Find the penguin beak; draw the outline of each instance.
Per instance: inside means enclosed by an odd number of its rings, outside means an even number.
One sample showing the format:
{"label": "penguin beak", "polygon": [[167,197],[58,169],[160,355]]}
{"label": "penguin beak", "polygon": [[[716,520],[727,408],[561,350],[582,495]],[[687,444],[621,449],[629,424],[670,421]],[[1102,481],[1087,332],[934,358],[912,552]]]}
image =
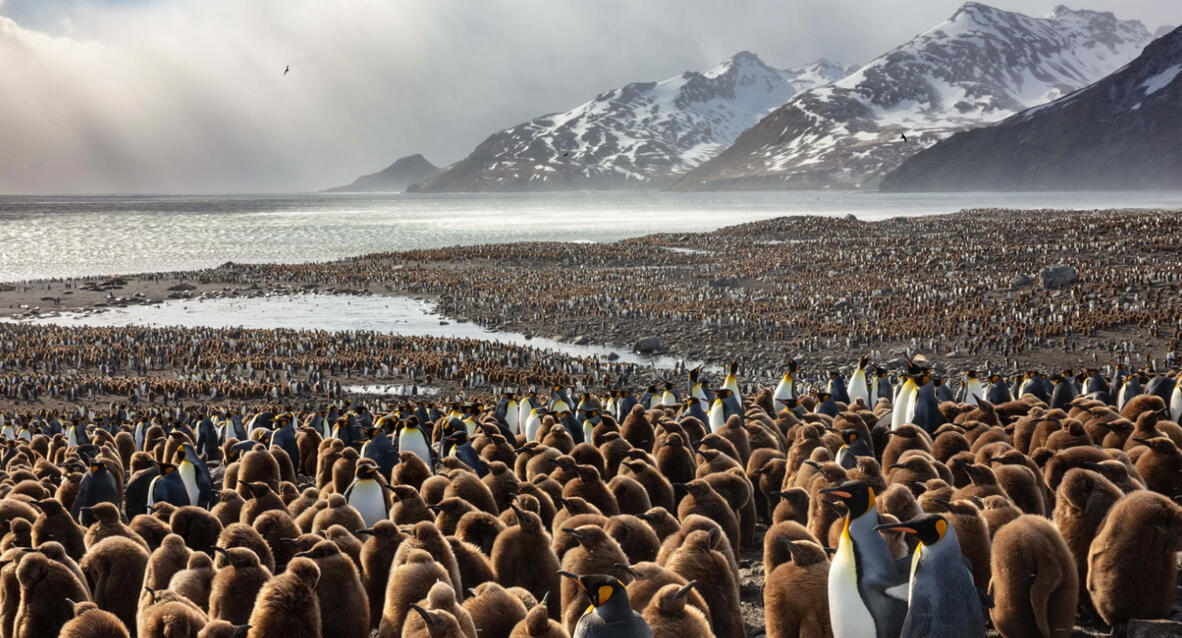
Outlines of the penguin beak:
{"label": "penguin beak", "polygon": [[885,524],[882,524],[875,526],[874,530],[881,531],[889,530],[894,531],[902,531],[909,534],[916,535],[920,532],[914,528],[910,527],[903,523],[889,523]]}
{"label": "penguin beak", "polygon": [[[562,528],[560,531],[567,533],[573,537],[577,539],[582,539],[584,535],[576,529],[570,528]],[[563,575],[567,575],[561,572],[559,573]]]}
{"label": "penguin beak", "polygon": [[696,580],[691,580],[689,582],[676,592],[675,597],[678,598],[684,598],[696,585]]}
{"label": "penguin beak", "polygon": [[[819,493],[831,495],[841,499],[852,499],[853,494],[838,487],[830,487],[819,490]],[[806,461],[807,464],[810,461]]]}
{"label": "penguin beak", "polygon": [[363,529],[360,529],[353,532],[354,536],[367,535],[373,535],[373,532],[371,528],[367,528]]}
{"label": "penguin beak", "polygon": [[639,573],[634,570],[631,566],[625,563],[616,563],[614,567],[628,574],[635,579],[639,579],[640,577]]}

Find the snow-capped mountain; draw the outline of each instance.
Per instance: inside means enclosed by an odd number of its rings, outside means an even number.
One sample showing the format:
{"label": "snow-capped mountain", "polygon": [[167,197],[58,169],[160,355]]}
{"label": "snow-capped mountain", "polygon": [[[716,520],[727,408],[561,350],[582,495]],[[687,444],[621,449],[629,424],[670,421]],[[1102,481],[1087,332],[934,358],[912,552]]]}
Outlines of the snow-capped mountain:
{"label": "snow-capped mountain", "polygon": [[1137,59],[1101,81],[1051,103],[1032,108],[991,126],[957,134],[907,160],[881,182],[883,190],[969,190],[1176,189],[1182,187],[1182,92],[1182,27],[1152,42]]}
{"label": "snow-capped mountain", "polygon": [[804,92],[776,110],[738,138],[732,146],[686,175],[675,187],[682,189],[774,188],[855,188],[876,186],[881,178],[911,155],[956,132],[995,122],[1026,108],[1053,100],[1106,76],[1134,58],[1151,38],[1147,30],[1139,21],[1120,21],[1113,14],[1057,7],[1048,17],[1036,18],[969,1],[946,21],[874,60],[836,83]]}
{"label": "snow-capped mountain", "polygon": [[634,188],[663,187],[729,145],[738,135],[797,93],[842,78],[850,69],[825,60],[785,71],[766,66],[755,54],[743,51],[705,72],[688,72],[660,82],[639,82],[606,92],[567,112],[543,116],[491,135],[467,157],[422,185],[423,191],[457,191]]}

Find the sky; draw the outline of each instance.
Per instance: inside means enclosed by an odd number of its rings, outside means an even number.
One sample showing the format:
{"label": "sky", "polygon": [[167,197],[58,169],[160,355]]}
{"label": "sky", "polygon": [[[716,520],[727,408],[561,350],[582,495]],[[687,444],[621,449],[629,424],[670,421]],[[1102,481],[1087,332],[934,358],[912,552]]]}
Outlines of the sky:
{"label": "sky", "polygon": [[[752,50],[771,66],[790,67],[823,57],[847,64],[865,62],[952,16],[962,1],[929,0],[0,0],[0,194],[309,192],[349,182],[360,174],[377,171],[402,156],[420,152],[439,166],[459,160],[491,133],[546,113],[567,110],[604,91],[635,81],[661,80],[688,70],[703,70],[741,50]],[[1140,19],[1152,33],[1161,25],[1182,23],[1182,4],[1172,0],[1087,0],[1071,7],[1111,11],[1123,19]],[[990,5],[1043,16],[1062,1],[994,0]]]}

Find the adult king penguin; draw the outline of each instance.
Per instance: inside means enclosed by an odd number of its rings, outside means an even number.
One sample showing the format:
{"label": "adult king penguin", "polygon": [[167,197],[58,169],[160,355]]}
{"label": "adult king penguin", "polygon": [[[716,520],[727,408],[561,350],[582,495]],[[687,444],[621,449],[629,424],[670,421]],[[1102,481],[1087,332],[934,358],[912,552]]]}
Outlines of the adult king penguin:
{"label": "adult king penguin", "polygon": [[420,427],[419,419],[413,415],[401,423],[398,436],[398,452],[412,452],[424,462],[429,469],[434,467],[430,444],[427,439],[427,435]]}
{"label": "adult king penguin", "polygon": [[846,504],[847,511],[836,553],[830,566],[828,585],[831,622],[834,638],[894,638],[899,636],[907,612],[906,595],[906,575],[901,572],[884,538],[876,529],[878,518],[873,488],[863,481],[848,481],[840,485],[820,490],[822,494],[840,499]]}
{"label": "adult king penguin", "polygon": [[797,368],[797,364],[793,358],[788,357],[788,369],[784,372],[780,381],[773,393],[773,401],[774,405],[779,405],[786,404],[789,399],[796,399],[795,376]]}
{"label": "adult king penguin", "polygon": [[964,374],[964,379],[959,389],[955,398],[955,402],[968,404],[974,406],[978,405],[978,400],[985,395],[985,390],[976,373],[974,370],[967,370]]}
{"label": "adult king penguin", "polygon": [[860,398],[867,407],[872,408],[870,387],[866,372],[866,369],[869,362],[869,356],[865,355],[859,359],[857,367],[851,375],[846,390],[847,400],[852,401]]}
{"label": "adult king penguin", "polygon": [[907,614],[902,629],[901,638],[924,638],[942,636],[962,636],[966,638],[985,638],[985,621],[979,595],[971,573],[964,560],[955,529],[939,514],[924,514],[905,522],[876,525],[877,530],[897,530],[916,537],[920,540],[912,556],[909,581]]}
{"label": "adult king penguin", "polygon": [[625,585],[613,576],[596,574],[581,576],[565,571],[558,571],[561,576],[575,580],[591,602],[590,606],[576,624],[571,638],[652,638],[652,631],[640,614],[633,610],[628,597]]}
{"label": "adult king penguin", "polygon": [[344,494],[349,505],[355,509],[361,516],[367,528],[372,528],[377,522],[387,519],[389,514],[384,486],[377,480],[378,474],[378,468],[370,463],[358,463],[355,472],[355,479],[346,489]]}

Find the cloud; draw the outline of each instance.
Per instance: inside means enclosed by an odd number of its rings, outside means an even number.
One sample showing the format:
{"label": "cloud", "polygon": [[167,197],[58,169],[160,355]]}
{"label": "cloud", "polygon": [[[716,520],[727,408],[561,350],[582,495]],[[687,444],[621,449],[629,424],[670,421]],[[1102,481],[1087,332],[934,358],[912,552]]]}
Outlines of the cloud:
{"label": "cloud", "polygon": [[[457,160],[490,133],[542,113],[570,108],[599,92],[632,81],[661,79],[688,69],[703,69],[743,48],[753,50],[771,64],[788,66],[824,56],[846,62],[863,62],[951,15],[958,3],[917,0],[902,2],[746,0],[740,3],[691,0],[0,0],[0,192],[253,192],[317,189],[349,181],[359,173],[377,170],[398,156],[421,152],[438,164]],[[1029,13],[1046,13],[1054,2],[1036,2]]]}

